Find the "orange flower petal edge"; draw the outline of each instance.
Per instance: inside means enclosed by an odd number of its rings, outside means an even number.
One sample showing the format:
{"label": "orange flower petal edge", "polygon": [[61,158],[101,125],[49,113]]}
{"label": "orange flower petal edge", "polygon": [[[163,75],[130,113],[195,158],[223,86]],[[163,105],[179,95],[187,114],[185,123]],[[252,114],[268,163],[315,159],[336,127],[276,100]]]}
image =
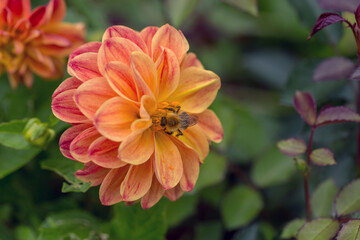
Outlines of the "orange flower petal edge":
{"label": "orange flower petal edge", "polygon": [[63,75],[64,58],[70,54],[73,50],[85,42],[85,29],[83,23],[73,24],[62,22],[66,12],[66,8],[64,0],[50,0],[46,6],[40,6],[31,11],[30,0],[10,0],[0,4],[0,75],[5,71],[8,75],[9,80],[12,88],[16,88],[20,83],[24,83],[27,87],[31,87],[33,83],[34,73],[45,79],[60,79]]}
{"label": "orange flower petal edge", "polygon": [[105,205],[111,205],[122,201],[128,204],[140,201],[143,208],[150,208],[164,196],[175,202],[184,193],[192,190],[196,184],[202,164],[209,151],[209,142],[220,142],[223,137],[223,129],[217,115],[208,108],[215,98],[220,87],[220,78],[214,73],[205,69],[194,53],[188,53],[189,45],[182,32],[167,24],[160,27],[148,27],[139,32],[124,26],[113,26],[107,29],[103,36],[102,42],[92,42],[81,46],[69,56],[68,71],[71,77],[65,80],[53,93],[52,109],[55,116],[73,126],[64,132],[60,140],[60,149],[65,157],[84,163],[84,168],[75,174],[81,180],[100,186],[100,202]]}

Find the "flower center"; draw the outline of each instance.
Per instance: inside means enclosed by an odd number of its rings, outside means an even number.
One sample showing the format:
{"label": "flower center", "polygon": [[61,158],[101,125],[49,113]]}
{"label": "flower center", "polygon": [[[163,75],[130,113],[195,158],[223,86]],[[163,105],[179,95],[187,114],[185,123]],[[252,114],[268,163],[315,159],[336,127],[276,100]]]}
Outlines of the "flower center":
{"label": "flower center", "polygon": [[163,107],[157,109],[153,115],[151,115],[153,125],[152,126],[152,131],[163,131],[168,134],[171,135],[175,133],[177,137],[183,135],[182,131],[187,129],[187,128],[195,125],[198,121],[198,117],[195,115],[189,114],[185,111],[181,111],[181,106],[174,104],[163,103],[159,105]]}

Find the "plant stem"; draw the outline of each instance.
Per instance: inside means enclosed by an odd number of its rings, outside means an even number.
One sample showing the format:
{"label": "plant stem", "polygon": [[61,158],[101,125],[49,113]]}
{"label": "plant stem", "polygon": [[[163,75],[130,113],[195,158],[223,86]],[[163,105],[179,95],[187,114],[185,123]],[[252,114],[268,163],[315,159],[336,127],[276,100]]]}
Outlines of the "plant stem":
{"label": "plant stem", "polygon": [[[360,176],[360,122],[357,127],[357,175]],[[356,111],[359,115],[360,113],[360,84],[358,84],[358,86],[356,94]],[[358,52],[358,66],[360,66],[360,55]]]}
{"label": "plant stem", "polygon": [[310,168],[310,164],[311,164],[310,160],[310,156],[312,148],[312,145],[315,128],[313,127],[312,126],[310,136],[307,149],[307,158],[306,162],[307,162],[308,169],[304,175],[304,189],[305,193],[306,211],[306,217],[307,221],[310,221],[311,219],[311,212],[310,195],[309,184]]}

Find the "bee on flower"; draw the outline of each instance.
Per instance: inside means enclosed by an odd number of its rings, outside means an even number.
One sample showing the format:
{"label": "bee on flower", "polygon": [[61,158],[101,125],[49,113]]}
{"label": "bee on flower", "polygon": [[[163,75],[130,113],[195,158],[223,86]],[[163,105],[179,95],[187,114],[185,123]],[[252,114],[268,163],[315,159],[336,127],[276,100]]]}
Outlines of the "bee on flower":
{"label": "bee on flower", "polygon": [[68,72],[72,76],[64,81],[53,93],[52,112],[60,119],[73,125],[62,134],[60,141],[60,149],[65,157],[84,163],[84,168],[75,174],[78,178],[95,186],[101,184],[99,193],[102,204],[111,205],[121,201],[131,203],[139,200],[143,208],[150,208],[160,200],[163,195],[173,201],[177,199],[186,191],[191,191],[196,183],[201,165],[208,154],[210,141],[219,142],[223,139],[223,130],[220,122],[215,113],[208,108],[215,98],[220,87],[220,79],[215,73],[205,70],[195,54],[188,53],[189,45],[182,32],[167,24],[161,27],[148,27],[139,32],[124,26],[115,26],[108,28],[104,34],[101,42],[90,42],[76,49],[70,56],[68,64]]}
{"label": "bee on flower", "polygon": [[84,43],[85,30],[83,23],[73,24],[62,22],[66,12],[66,8],[64,0],[50,0],[46,6],[41,6],[31,11],[30,0],[0,0],[0,74],[6,71],[12,88],[16,88],[20,83],[24,83],[27,87],[31,87],[33,83],[33,73],[34,73],[45,79],[58,79],[62,77],[65,61],[65,57],[78,46]]}

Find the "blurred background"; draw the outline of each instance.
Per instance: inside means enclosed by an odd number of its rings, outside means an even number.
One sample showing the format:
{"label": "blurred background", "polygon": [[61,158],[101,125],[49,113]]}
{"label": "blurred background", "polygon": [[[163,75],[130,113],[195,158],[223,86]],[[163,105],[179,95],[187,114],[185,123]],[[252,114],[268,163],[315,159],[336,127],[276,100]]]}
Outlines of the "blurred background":
{"label": "blurred background", "polygon": [[[98,195],[98,187],[90,188],[73,177],[74,172],[83,167],[74,161],[65,158],[59,153],[58,140],[61,132],[69,126],[58,122],[55,128],[58,134],[55,140],[45,149],[16,150],[0,145],[0,240],[17,240],[138,239],[196,239],[267,240],[280,239],[284,225],[295,218],[304,218],[305,214],[302,177],[291,158],[283,156],[276,148],[276,142],[286,137],[300,137],[307,140],[310,131],[292,107],[292,99],[296,89],[313,93],[319,107],[326,104],[343,105],[353,108],[354,96],[353,88],[346,80],[327,82],[313,82],[313,71],[323,59],[337,55],[346,56],[356,61],[356,47],[351,31],[339,23],[327,28],[311,40],[307,38],[317,18],[323,11],[314,0],[98,0],[67,0],[67,22],[85,22],[88,41],[98,41],[107,27],[113,25],[124,25],[139,31],[149,25],[159,26],[168,23],[182,30],[190,44],[190,51],[195,52],[205,68],[213,71],[219,75],[222,81],[222,87],[217,98],[211,107],[221,119],[225,133],[223,143],[211,145],[211,152],[201,168],[200,176],[195,189],[174,202],[163,199],[151,210],[142,210],[139,205],[125,206],[121,203],[111,207],[101,206]],[[315,135],[314,146],[326,147],[334,151],[337,165],[329,167],[313,167],[310,190],[315,191],[317,186],[325,181],[340,188],[355,177],[355,123],[344,123],[319,128]],[[0,83],[0,122],[36,117],[45,122],[49,121],[51,97],[54,90],[63,81],[46,82],[36,78],[32,90],[22,86],[12,91],[3,73]],[[33,8],[47,3],[47,0],[31,0]],[[323,213],[313,213],[319,217]]]}

